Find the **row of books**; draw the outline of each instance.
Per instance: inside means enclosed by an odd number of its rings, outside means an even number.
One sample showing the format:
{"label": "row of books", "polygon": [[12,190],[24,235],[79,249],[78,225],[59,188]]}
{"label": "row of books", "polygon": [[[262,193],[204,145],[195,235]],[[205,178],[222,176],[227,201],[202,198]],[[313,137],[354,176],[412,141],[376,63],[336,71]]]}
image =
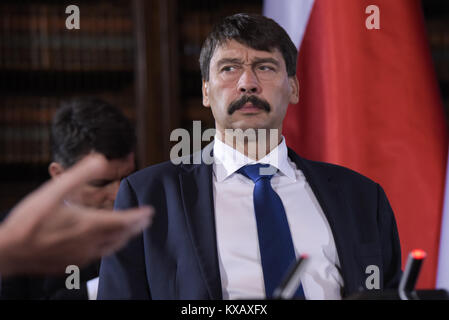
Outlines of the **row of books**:
{"label": "row of books", "polygon": [[28,97],[5,98],[0,107],[0,123],[1,127],[0,131],[3,131],[5,127],[10,126],[11,128],[23,126],[32,126],[36,124],[43,125],[49,125],[53,116],[59,105],[59,99],[52,97]]}
{"label": "row of books", "polygon": [[71,20],[65,12],[66,4],[26,2],[8,3],[0,3],[0,19],[2,27],[0,29],[0,69],[28,70],[128,70],[133,68],[134,58],[134,39],[132,15],[130,3],[122,6],[113,5],[106,2],[82,2],[78,5],[80,12],[80,29],[66,29],[66,19]]}
{"label": "row of books", "polygon": [[[0,106],[0,164],[13,164],[17,163],[34,164],[47,164],[50,160],[50,133],[51,121],[56,111],[60,106],[62,101],[71,97],[26,96],[24,97],[6,97],[2,102]],[[135,118],[135,107],[128,105],[133,102],[127,96],[120,93],[104,93],[97,96],[121,108],[125,115],[133,121]]]}
{"label": "row of books", "polygon": [[[44,1],[2,1],[0,4],[0,9],[5,19],[2,22],[3,27],[14,32],[42,29],[49,30],[53,32],[63,31],[67,29],[66,21],[75,22],[72,18],[75,12],[70,8],[66,2],[56,1],[52,2]],[[130,1],[77,1],[76,7],[79,11],[80,30],[82,30],[93,33],[129,33],[133,31],[132,13]]]}
{"label": "row of books", "polygon": [[[73,94],[74,95],[62,96],[17,96],[3,97],[0,106],[0,124],[2,128],[5,125],[11,125],[15,126],[19,125],[31,125],[35,124],[44,125],[50,124],[52,117],[63,101],[69,100],[77,95]],[[122,92],[115,93],[105,92],[94,95],[120,108],[129,119],[131,120],[135,119],[135,109],[132,100]]]}
{"label": "row of books", "polygon": [[0,164],[27,163],[48,163],[50,160],[50,127],[43,124],[41,125],[13,126],[9,125],[2,126],[0,133],[0,143],[2,151],[0,154]]}

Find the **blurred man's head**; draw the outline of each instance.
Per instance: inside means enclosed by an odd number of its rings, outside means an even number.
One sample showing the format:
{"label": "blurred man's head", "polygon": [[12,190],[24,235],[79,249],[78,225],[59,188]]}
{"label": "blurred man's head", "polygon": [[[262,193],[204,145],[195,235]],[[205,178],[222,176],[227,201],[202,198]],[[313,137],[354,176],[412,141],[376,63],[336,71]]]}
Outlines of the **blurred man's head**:
{"label": "blurred man's head", "polygon": [[237,14],[226,18],[215,26],[203,44],[200,57],[200,64],[203,81],[203,105],[212,109],[218,131],[222,132],[226,129],[277,129],[281,132],[283,119],[289,103],[297,103],[299,95],[299,87],[296,75],[296,66],[297,50],[285,30],[271,19],[259,15]]}
{"label": "blurred man's head", "polygon": [[66,200],[72,203],[97,208],[112,208],[118,189],[120,180],[135,171],[134,150],[136,139],[133,127],[129,120],[125,117],[119,109],[102,100],[94,98],[77,98],[64,103],[56,113],[53,119],[51,137],[52,145],[53,161],[49,166],[49,172],[52,177],[56,177],[88,154],[95,152],[103,154],[108,160],[108,170],[103,176],[89,182],[70,195]]}

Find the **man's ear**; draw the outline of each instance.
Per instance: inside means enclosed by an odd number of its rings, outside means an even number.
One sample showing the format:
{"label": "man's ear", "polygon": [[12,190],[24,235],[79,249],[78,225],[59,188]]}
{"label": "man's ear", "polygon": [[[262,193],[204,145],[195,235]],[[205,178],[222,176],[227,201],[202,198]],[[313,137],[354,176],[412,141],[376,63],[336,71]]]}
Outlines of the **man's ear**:
{"label": "man's ear", "polygon": [[289,77],[289,82],[291,90],[290,98],[289,103],[294,104],[298,103],[299,101],[299,82],[296,76],[297,75],[293,75],[295,76]]}
{"label": "man's ear", "polygon": [[203,101],[202,99],[203,106],[208,107],[210,107],[209,94],[209,82],[203,79],[202,84],[202,89]]}
{"label": "man's ear", "polygon": [[48,168],[48,171],[51,177],[54,178],[63,173],[65,169],[64,168],[60,163],[56,162],[51,162]]}

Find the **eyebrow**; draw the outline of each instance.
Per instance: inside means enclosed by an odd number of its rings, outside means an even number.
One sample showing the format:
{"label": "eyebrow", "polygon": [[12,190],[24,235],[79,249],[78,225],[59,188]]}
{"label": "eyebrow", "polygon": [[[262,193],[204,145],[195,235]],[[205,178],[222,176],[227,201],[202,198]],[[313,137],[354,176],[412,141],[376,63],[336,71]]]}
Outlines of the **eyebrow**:
{"label": "eyebrow", "polygon": [[228,63],[235,64],[243,64],[242,60],[241,60],[237,58],[222,58],[217,62],[217,66],[218,68],[225,64],[230,64]]}
{"label": "eyebrow", "polygon": [[[265,63],[271,63],[279,67],[280,65],[279,61],[273,58],[256,58],[250,63],[253,65],[255,65]],[[243,61],[237,58],[222,58],[224,59],[220,59],[217,63],[217,67],[220,68],[222,65],[230,63],[233,64],[244,64]]]}
{"label": "eyebrow", "polygon": [[253,62],[253,64],[271,63],[278,67],[280,66],[280,62],[273,58],[255,58]]}

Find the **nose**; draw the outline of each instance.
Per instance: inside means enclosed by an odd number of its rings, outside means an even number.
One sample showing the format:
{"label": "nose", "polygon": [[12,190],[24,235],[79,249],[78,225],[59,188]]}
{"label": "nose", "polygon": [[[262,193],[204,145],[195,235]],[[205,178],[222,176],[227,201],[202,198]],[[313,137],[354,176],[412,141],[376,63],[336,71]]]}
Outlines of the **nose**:
{"label": "nose", "polygon": [[246,70],[242,73],[238,82],[238,90],[240,93],[247,94],[255,94],[260,93],[261,89],[259,81],[256,74],[255,74],[251,68],[246,68]]}

